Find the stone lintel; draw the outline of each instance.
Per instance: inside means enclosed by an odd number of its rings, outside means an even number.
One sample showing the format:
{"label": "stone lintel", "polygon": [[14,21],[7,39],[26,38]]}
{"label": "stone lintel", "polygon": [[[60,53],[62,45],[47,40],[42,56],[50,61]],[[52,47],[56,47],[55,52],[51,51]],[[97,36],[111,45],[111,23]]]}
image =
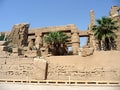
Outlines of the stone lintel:
{"label": "stone lintel", "polygon": [[76,30],[77,31],[78,30],[76,26],[73,24],[67,24],[69,25],[61,26],[57,26],[49,27],[37,28],[29,29],[29,33],[28,31],[29,35],[30,33],[34,33],[36,32],[39,33],[37,32],[42,33],[46,33],[54,31],[60,31],[64,32],[65,31],[69,31],[74,30],[72,31]]}
{"label": "stone lintel", "polygon": [[79,36],[82,37],[88,37],[89,35],[88,30],[83,30],[85,31],[80,30],[82,31],[79,31]]}

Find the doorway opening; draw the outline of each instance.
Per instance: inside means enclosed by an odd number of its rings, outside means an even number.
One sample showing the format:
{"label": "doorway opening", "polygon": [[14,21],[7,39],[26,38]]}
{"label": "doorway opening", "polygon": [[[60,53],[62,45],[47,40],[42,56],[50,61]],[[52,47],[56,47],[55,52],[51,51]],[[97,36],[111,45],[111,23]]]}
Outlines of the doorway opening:
{"label": "doorway opening", "polygon": [[87,41],[88,37],[80,37],[80,48],[84,47],[87,43]]}

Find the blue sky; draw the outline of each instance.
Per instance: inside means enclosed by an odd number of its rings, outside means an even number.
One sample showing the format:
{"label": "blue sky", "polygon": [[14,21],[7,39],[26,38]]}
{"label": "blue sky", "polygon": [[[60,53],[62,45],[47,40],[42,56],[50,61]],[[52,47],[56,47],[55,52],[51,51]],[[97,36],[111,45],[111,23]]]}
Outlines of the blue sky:
{"label": "blue sky", "polygon": [[80,30],[86,30],[90,21],[89,12],[90,10],[94,10],[95,14],[95,18],[97,19],[103,16],[107,16],[109,15],[109,11],[111,7],[111,6],[115,5],[120,6],[120,0],[0,0],[0,31],[6,31],[11,30],[14,24],[21,23],[30,23],[30,28],[42,27],[49,26],[57,26],[71,24],[75,24],[79,29]]}

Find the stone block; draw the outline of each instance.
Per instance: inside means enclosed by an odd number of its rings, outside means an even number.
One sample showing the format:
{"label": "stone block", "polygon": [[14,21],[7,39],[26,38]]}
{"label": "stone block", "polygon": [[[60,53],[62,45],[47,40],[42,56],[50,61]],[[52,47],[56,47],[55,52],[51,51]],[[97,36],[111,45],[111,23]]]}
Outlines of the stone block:
{"label": "stone block", "polygon": [[34,58],[34,70],[33,68],[34,73],[32,77],[33,79],[38,80],[45,80],[46,76],[46,71],[47,61],[46,63],[45,59],[39,58]]}
{"label": "stone block", "polygon": [[79,51],[79,56],[80,54],[83,58],[84,57],[88,56],[93,55],[94,49],[92,48],[83,48],[79,49],[78,53]]}

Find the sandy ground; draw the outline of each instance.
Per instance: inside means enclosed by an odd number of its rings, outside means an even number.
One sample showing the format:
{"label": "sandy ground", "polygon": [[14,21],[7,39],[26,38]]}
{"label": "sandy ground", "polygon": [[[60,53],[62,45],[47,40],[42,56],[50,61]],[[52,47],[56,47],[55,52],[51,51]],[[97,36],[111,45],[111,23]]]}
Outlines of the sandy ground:
{"label": "sandy ground", "polygon": [[120,90],[120,86],[69,86],[71,85],[67,86],[63,85],[62,86],[58,85],[60,86],[50,85],[40,85],[34,84],[36,85],[26,84],[7,84],[4,83],[0,84],[0,90]]}

